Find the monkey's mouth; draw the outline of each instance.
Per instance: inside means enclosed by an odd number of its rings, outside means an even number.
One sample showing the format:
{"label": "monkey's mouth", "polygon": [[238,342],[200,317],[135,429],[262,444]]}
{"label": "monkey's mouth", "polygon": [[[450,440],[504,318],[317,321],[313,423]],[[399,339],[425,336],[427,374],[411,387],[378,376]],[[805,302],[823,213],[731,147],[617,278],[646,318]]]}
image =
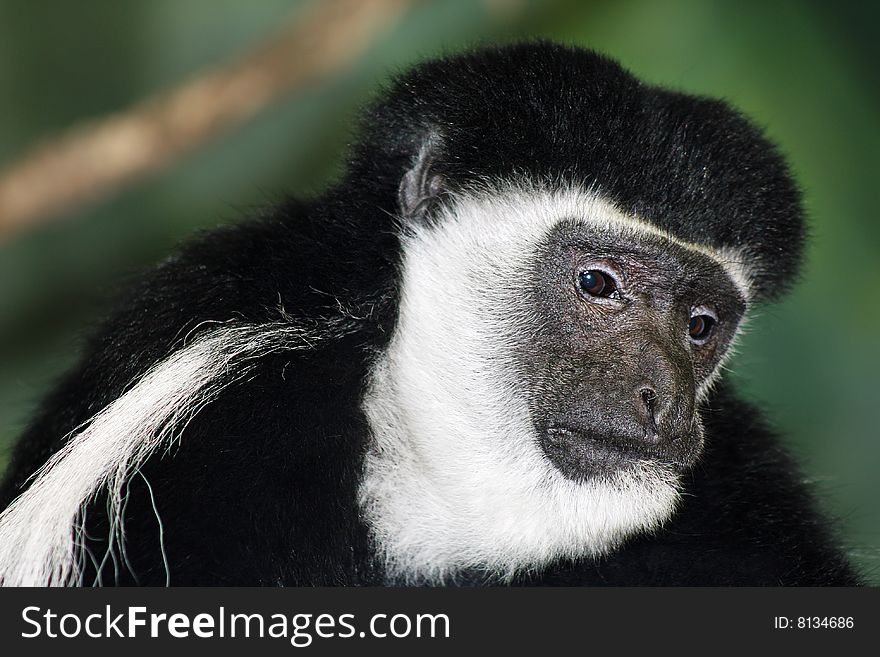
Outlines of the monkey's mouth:
{"label": "monkey's mouth", "polygon": [[644,440],[612,435],[604,435],[565,425],[551,424],[540,432],[540,445],[545,456],[567,478],[577,481],[583,481],[599,475],[609,474],[635,468],[640,463],[651,461],[668,466],[679,473],[691,468],[698,457],[702,444],[702,431],[696,431],[691,435],[675,437],[668,440],[651,442]]}

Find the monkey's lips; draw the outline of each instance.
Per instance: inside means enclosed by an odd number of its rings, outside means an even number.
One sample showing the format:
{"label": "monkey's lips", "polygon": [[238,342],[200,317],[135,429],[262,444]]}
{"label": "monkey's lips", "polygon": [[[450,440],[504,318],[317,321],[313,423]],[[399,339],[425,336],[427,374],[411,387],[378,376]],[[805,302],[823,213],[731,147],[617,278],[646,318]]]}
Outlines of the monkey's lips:
{"label": "monkey's lips", "polygon": [[691,435],[676,437],[668,440],[651,442],[643,439],[600,434],[566,425],[552,424],[540,432],[540,444],[543,452],[550,462],[567,478],[577,481],[582,481],[598,475],[609,474],[633,468],[638,462],[651,461],[666,465],[679,472],[683,472],[692,466],[699,454],[702,443],[701,431]]}

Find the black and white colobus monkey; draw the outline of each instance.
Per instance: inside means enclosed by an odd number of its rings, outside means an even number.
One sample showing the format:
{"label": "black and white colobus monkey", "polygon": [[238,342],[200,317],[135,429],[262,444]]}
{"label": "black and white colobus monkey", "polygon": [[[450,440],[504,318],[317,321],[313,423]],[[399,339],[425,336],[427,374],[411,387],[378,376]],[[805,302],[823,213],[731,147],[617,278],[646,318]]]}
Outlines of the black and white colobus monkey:
{"label": "black and white colobus monkey", "polygon": [[167,584],[362,585],[389,584],[847,585],[859,582],[792,463],[755,409],[739,399],[717,376],[750,304],[780,296],[797,272],[804,234],[798,191],[778,153],[749,122],[723,103],[642,84],[615,63],[589,51],[540,42],[474,52],[417,66],[366,112],[343,178],[316,201],[287,203],[254,221],[202,236],[147,276],[88,345],[82,360],[49,397],[18,447],[3,494],[7,507],[0,520],[0,577],[4,584]]}

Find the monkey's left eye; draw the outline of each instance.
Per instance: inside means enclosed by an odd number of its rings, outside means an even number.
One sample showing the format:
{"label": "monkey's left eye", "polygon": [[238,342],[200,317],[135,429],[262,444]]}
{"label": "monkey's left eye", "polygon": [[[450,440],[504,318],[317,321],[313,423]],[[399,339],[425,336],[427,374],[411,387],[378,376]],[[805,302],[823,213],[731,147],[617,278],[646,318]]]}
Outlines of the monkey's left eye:
{"label": "monkey's left eye", "polygon": [[688,325],[689,336],[695,341],[702,341],[708,338],[717,322],[712,316],[703,314],[701,315],[695,315],[690,318]]}
{"label": "monkey's left eye", "polygon": [[578,284],[581,291],[589,296],[619,299],[620,295],[616,284],[613,278],[609,275],[603,272],[596,270],[587,270],[579,274],[578,279]]}

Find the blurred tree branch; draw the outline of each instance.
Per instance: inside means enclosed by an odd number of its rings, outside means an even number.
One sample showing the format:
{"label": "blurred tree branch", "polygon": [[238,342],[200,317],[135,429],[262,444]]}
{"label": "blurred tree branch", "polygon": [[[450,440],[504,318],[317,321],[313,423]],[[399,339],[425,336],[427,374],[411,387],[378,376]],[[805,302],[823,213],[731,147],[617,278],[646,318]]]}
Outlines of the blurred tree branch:
{"label": "blurred tree branch", "polygon": [[127,182],[147,172],[158,169],[182,153],[197,146],[250,117],[283,93],[341,70],[371,44],[382,30],[391,26],[410,2],[406,0],[321,0],[304,16],[298,15],[276,35],[230,63],[208,71],[174,89],[145,100],[124,111],[81,124],[37,146],[0,172],[0,243],[22,229],[108,196]]}

